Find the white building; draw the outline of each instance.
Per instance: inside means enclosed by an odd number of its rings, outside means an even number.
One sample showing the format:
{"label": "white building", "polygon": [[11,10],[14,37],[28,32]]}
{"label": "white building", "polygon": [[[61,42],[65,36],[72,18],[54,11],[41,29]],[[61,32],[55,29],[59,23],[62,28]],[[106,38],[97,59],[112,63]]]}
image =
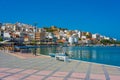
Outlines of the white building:
{"label": "white building", "polygon": [[74,43],[78,43],[78,38],[76,37],[74,37]]}
{"label": "white building", "polygon": [[49,39],[53,39],[54,37],[55,36],[51,33],[48,33],[48,37]]}
{"label": "white building", "polygon": [[100,35],[98,34],[92,34],[92,38],[94,39],[98,39],[96,40],[100,39]]}
{"label": "white building", "polygon": [[1,29],[4,30],[5,30],[5,26],[1,26]]}
{"label": "white building", "polygon": [[74,42],[74,39],[71,35],[68,39],[68,41],[70,44],[71,46]]}
{"label": "white building", "polygon": [[100,35],[100,40],[104,39],[104,36]]}
{"label": "white building", "polygon": [[69,31],[67,30],[63,31],[66,33]]}
{"label": "white building", "polygon": [[30,33],[28,34],[30,39],[35,39],[35,33]]}
{"label": "white building", "polygon": [[62,31],[59,32],[60,36],[64,36],[64,32]]}
{"label": "white building", "polygon": [[86,39],[86,36],[81,36],[82,39]]}
{"label": "white building", "polygon": [[85,39],[87,40],[82,40],[82,43],[91,44],[93,42],[90,40]]}
{"label": "white building", "polygon": [[13,25],[13,30],[16,31],[16,25]]}
{"label": "white building", "polygon": [[10,40],[11,39],[11,35],[7,32],[4,32],[3,35],[3,39],[6,40]]}
{"label": "white building", "polygon": [[109,40],[110,40],[110,37],[108,37],[104,36],[104,39]]}
{"label": "white building", "polygon": [[20,34],[22,33],[18,31],[17,31],[14,33],[20,36],[22,36]]}
{"label": "white building", "polygon": [[78,38],[79,38],[77,33],[74,33],[72,36],[74,40],[74,43],[78,43]]}
{"label": "white building", "polygon": [[76,30],[74,31],[77,33],[80,31]]}
{"label": "white building", "polygon": [[4,31],[3,37],[6,38],[10,38],[11,37],[9,33],[5,32]]}
{"label": "white building", "polygon": [[91,44],[93,42],[90,40],[86,40],[87,45],[88,44]]}
{"label": "white building", "polygon": [[81,38],[81,32],[80,31],[77,33],[79,38]]}

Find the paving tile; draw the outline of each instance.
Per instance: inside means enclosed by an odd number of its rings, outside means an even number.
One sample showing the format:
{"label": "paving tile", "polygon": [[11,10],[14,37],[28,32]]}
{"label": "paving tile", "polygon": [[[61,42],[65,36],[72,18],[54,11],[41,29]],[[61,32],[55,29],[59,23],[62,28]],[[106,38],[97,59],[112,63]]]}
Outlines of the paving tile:
{"label": "paving tile", "polygon": [[4,77],[10,74],[6,73],[0,73],[0,78]]}
{"label": "paving tile", "polygon": [[106,68],[108,73],[111,75],[120,75],[120,71],[115,67],[104,67]]}
{"label": "paving tile", "polygon": [[14,74],[16,75],[12,75],[5,78],[2,79],[4,80],[19,80],[19,79],[24,77],[26,75],[24,74]]}
{"label": "paving tile", "polygon": [[85,73],[72,73],[71,78],[75,78],[84,79],[86,75]]}
{"label": "paving tile", "polygon": [[90,79],[94,80],[98,79],[96,80],[106,80],[105,75],[97,74],[90,74]]}
{"label": "paving tile", "polygon": [[[51,58],[33,58],[23,59],[23,60],[6,54],[2,54],[0,57],[0,59],[3,59],[1,60],[0,61],[0,78],[1,78],[5,77],[4,78],[3,80],[20,80],[20,78],[24,79],[25,80],[40,80],[45,77],[46,77],[45,80],[47,77],[47,80],[64,80],[64,78],[67,74],[68,76],[69,71],[71,71],[74,67],[76,63],[79,63],[75,61],[71,61],[70,63],[66,63],[61,61],[57,61],[53,59],[52,58],[52,62],[51,60],[50,62]],[[86,76],[86,73],[90,63],[86,62],[81,62],[80,65],[77,66],[77,68],[75,68],[73,73],[69,76],[71,77],[67,77],[68,80],[84,80]],[[102,66],[97,64],[92,64],[91,72],[90,77],[90,79],[96,80],[101,79],[101,80],[105,80],[105,77]],[[113,80],[120,80],[120,71],[117,67],[105,66],[106,69],[110,76],[110,79]],[[59,66],[63,65],[59,70],[60,71],[58,71],[51,75],[51,73],[59,67],[61,67]],[[15,74],[13,75],[9,74],[11,73],[16,73],[22,70],[23,69],[27,69],[26,70],[21,72],[19,74]],[[33,73],[37,71],[40,70],[42,70],[37,73],[33,74],[31,73]],[[18,68],[14,68],[17,67],[15,66],[20,67]],[[55,64],[56,65],[51,65],[51,64]],[[7,76],[7,75],[12,75],[11,76]],[[28,75],[31,74],[32,74],[33,75]],[[64,66],[63,64],[64,64],[65,64]],[[19,68],[21,68],[20,70]],[[8,73],[6,72],[10,72]],[[50,73],[50,77],[49,75]],[[48,66],[50,67],[47,67]],[[46,67],[48,68],[45,68]],[[27,77],[28,76],[30,77]]]}
{"label": "paving tile", "polygon": [[77,65],[79,66],[75,69],[75,72],[86,73],[88,68],[89,64],[83,63],[83,62],[79,64],[81,65]]}
{"label": "paving tile", "polygon": [[0,68],[0,72],[3,71],[9,70],[11,68]]}
{"label": "paving tile", "polygon": [[110,80],[120,80],[120,76],[116,75],[110,75]]}
{"label": "paving tile", "polygon": [[52,75],[53,76],[64,77],[69,73],[67,72],[57,72]]}
{"label": "paving tile", "polygon": [[94,64],[93,66],[92,64],[91,73],[96,74],[104,74],[104,73],[103,69],[101,65]]}
{"label": "paving tile", "polygon": [[31,74],[37,71],[38,70],[26,70],[22,72],[20,73],[22,74]]}
{"label": "paving tile", "polygon": [[79,79],[73,78],[69,78],[66,80],[82,80],[84,79]]}
{"label": "paving tile", "polygon": [[13,73],[16,73],[24,69],[19,69],[15,68],[17,69],[12,69],[5,72]]}
{"label": "paving tile", "polygon": [[41,76],[34,75],[30,76],[27,78],[23,80],[41,80],[46,76]]}
{"label": "paving tile", "polygon": [[64,71],[68,72],[74,67],[64,67],[63,69],[62,67],[60,71]]}
{"label": "paving tile", "polygon": [[10,77],[2,79],[3,80],[20,80],[18,79],[13,77]]}
{"label": "paving tile", "polygon": [[64,80],[64,78],[56,77],[49,77],[45,80]]}
{"label": "paving tile", "polygon": [[39,75],[47,75],[51,73],[53,71],[41,71],[35,74]]}

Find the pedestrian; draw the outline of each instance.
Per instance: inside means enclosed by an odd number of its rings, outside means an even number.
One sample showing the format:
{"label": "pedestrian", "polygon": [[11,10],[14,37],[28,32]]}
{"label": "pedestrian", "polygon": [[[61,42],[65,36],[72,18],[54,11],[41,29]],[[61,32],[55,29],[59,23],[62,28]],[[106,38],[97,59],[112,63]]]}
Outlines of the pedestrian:
{"label": "pedestrian", "polygon": [[36,47],[33,51],[33,55],[37,56],[36,55]]}

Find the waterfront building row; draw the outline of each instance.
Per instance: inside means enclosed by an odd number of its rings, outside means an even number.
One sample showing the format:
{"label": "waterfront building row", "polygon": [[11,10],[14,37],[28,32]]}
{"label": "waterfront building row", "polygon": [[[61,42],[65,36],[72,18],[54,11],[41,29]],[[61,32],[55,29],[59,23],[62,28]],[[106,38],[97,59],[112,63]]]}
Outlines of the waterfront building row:
{"label": "waterfront building row", "polygon": [[37,26],[27,25],[29,24],[17,23],[13,24],[9,23],[3,23],[5,24],[1,24],[0,27],[0,36],[5,40],[9,40],[13,38],[20,41],[20,40],[24,42],[29,42],[34,40],[37,41],[44,42],[65,43],[69,43],[70,45],[75,44],[84,44],[82,43],[89,44],[95,44],[99,43],[100,40],[105,39],[109,40],[113,41],[112,40],[116,41],[116,39],[108,37],[103,36],[99,34],[93,34],[89,32],[87,32],[76,30],[71,30],[63,29],[65,30],[55,27],[57,26],[52,26],[49,28],[37,28]]}

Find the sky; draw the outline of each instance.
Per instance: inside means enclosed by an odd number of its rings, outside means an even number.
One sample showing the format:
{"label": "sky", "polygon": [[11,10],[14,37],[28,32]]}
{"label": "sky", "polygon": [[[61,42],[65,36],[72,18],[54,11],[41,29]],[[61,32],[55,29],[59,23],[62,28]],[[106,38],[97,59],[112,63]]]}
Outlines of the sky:
{"label": "sky", "polygon": [[54,25],[58,27],[67,28],[70,30],[77,30],[89,32],[94,33],[98,33],[102,35],[108,36],[114,38],[116,38],[120,40],[120,0],[0,0],[0,22],[5,23],[13,23],[20,22],[22,23],[34,25],[34,23],[38,23],[37,27],[44,27]]}

